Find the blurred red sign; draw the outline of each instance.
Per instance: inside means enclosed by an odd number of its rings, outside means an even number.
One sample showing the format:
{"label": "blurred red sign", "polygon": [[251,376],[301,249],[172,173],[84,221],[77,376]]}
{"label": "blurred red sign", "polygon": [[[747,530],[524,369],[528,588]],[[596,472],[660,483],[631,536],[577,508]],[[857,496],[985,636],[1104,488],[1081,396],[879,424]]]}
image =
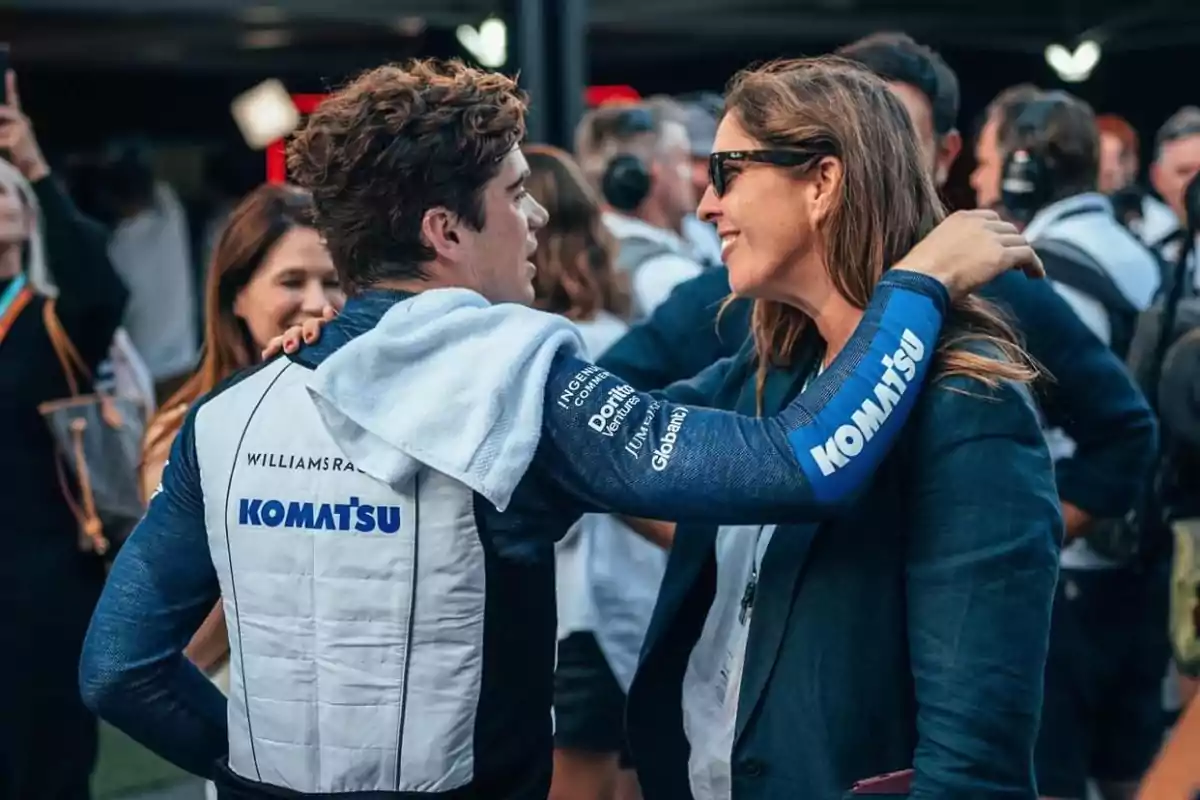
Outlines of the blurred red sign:
{"label": "blurred red sign", "polygon": [[[287,177],[286,164],[286,146],[283,138],[269,144],[266,150],[266,179],[268,183],[277,184],[285,182]],[[294,94],[290,97],[301,115],[312,113],[327,95],[323,94]]]}
{"label": "blurred red sign", "polygon": [[616,102],[635,102],[641,99],[640,93],[633,86],[623,85],[596,85],[587,87],[585,91],[585,104],[589,107],[596,107]]}

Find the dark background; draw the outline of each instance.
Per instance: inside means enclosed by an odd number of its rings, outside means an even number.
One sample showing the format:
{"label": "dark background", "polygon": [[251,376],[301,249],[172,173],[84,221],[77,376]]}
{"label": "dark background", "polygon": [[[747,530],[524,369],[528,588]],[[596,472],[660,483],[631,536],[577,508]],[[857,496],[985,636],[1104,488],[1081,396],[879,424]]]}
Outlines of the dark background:
{"label": "dark background", "polygon": [[[266,6],[235,0],[24,0],[0,0],[0,37],[9,41],[24,103],[52,160],[120,135],[142,132],[161,145],[198,146],[223,154],[224,171],[236,170],[244,184],[261,180],[263,157],[244,146],[228,111],[234,95],[268,77],[279,77],[292,92],[325,91],[364,67],[415,56],[465,56],[454,35],[453,26],[511,12],[513,0],[365,0],[298,0]],[[873,30],[903,30],[939,50],[959,75],[964,97],[960,126],[968,136],[980,111],[999,90],[1018,82],[1064,87],[1089,101],[1097,111],[1122,113],[1141,133],[1146,156],[1157,126],[1180,105],[1200,102],[1195,76],[1200,73],[1200,1],[1176,0],[1141,3],[1136,9],[1115,0],[1015,0],[993,4],[969,0],[742,0],[590,0],[586,47],[589,84],[629,84],[644,94],[720,88],[736,69],[766,58],[820,54]],[[1061,85],[1043,59],[1044,46],[1055,41],[1071,46],[1083,35],[1101,40],[1105,52],[1087,82]],[[959,185],[970,166],[969,141],[953,182]]]}

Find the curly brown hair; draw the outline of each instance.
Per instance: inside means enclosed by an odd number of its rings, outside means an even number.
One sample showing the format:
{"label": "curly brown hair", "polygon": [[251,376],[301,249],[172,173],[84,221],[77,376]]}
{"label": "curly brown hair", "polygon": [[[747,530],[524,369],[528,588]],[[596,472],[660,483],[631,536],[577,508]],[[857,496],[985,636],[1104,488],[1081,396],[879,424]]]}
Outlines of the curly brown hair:
{"label": "curly brown hair", "polygon": [[425,277],[422,266],[436,256],[421,235],[422,220],[428,209],[444,207],[478,231],[485,223],[481,190],[499,171],[503,158],[524,138],[527,98],[510,77],[468,67],[458,60],[444,61],[431,59],[370,69],[324,101],[288,145],[288,165],[291,179],[313,195],[317,228],[325,237],[344,288],[349,294],[381,280]]}
{"label": "curly brown hair", "polygon": [[625,318],[630,310],[630,297],[624,274],[619,272],[614,263],[615,244],[603,223],[601,202],[576,163],[568,153],[556,147],[535,145],[523,148],[531,171],[525,186],[549,214],[549,223],[537,232],[538,247],[533,257],[536,266],[534,307],[563,316],[574,321],[590,321],[600,310]]}

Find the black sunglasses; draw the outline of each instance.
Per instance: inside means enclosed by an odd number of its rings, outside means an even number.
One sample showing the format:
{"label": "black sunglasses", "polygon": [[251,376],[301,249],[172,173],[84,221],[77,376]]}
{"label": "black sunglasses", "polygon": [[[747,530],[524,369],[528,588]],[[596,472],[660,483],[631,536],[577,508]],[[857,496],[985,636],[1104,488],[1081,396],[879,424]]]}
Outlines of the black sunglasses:
{"label": "black sunglasses", "polygon": [[817,159],[834,153],[830,148],[819,147],[805,149],[773,150],[725,151],[712,153],[709,158],[709,180],[717,196],[724,196],[733,177],[727,167],[731,163],[744,162],[764,164],[781,167],[800,167],[807,166]]}

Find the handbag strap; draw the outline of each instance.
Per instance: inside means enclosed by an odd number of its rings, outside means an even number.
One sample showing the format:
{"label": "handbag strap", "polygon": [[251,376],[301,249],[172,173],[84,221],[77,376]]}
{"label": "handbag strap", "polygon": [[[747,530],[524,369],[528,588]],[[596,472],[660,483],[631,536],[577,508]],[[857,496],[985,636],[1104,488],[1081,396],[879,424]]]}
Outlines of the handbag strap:
{"label": "handbag strap", "polygon": [[[72,514],[76,518],[80,535],[79,540],[80,549],[85,552],[94,552],[100,555],[106,555],[110,544],[103,531],[103,526],[95,505],[82,439],[86,424],[72,425],[71,432],[73,443],[70,455],[75,461],[82,504],[75,499],[64,465],[64,457],[61,451],[56,460],[56,469],[61,491]],[[76,422],[83,423],[83,419]]]}
{"label": "handbag strap", "polygon": [[2,343],[18,316],[34,297],[34,290],[28,286],[26,277],[23,273],[15,279],[0,297],[0,343]]}
{"label": "handbag strap", "polygon": [[64,373],[72,397],[79,397],[79,376],[90,382],[91,372],[64,329],[55,311],[53,299],[47,299],[43,311],[43,317],[46,330]]}

